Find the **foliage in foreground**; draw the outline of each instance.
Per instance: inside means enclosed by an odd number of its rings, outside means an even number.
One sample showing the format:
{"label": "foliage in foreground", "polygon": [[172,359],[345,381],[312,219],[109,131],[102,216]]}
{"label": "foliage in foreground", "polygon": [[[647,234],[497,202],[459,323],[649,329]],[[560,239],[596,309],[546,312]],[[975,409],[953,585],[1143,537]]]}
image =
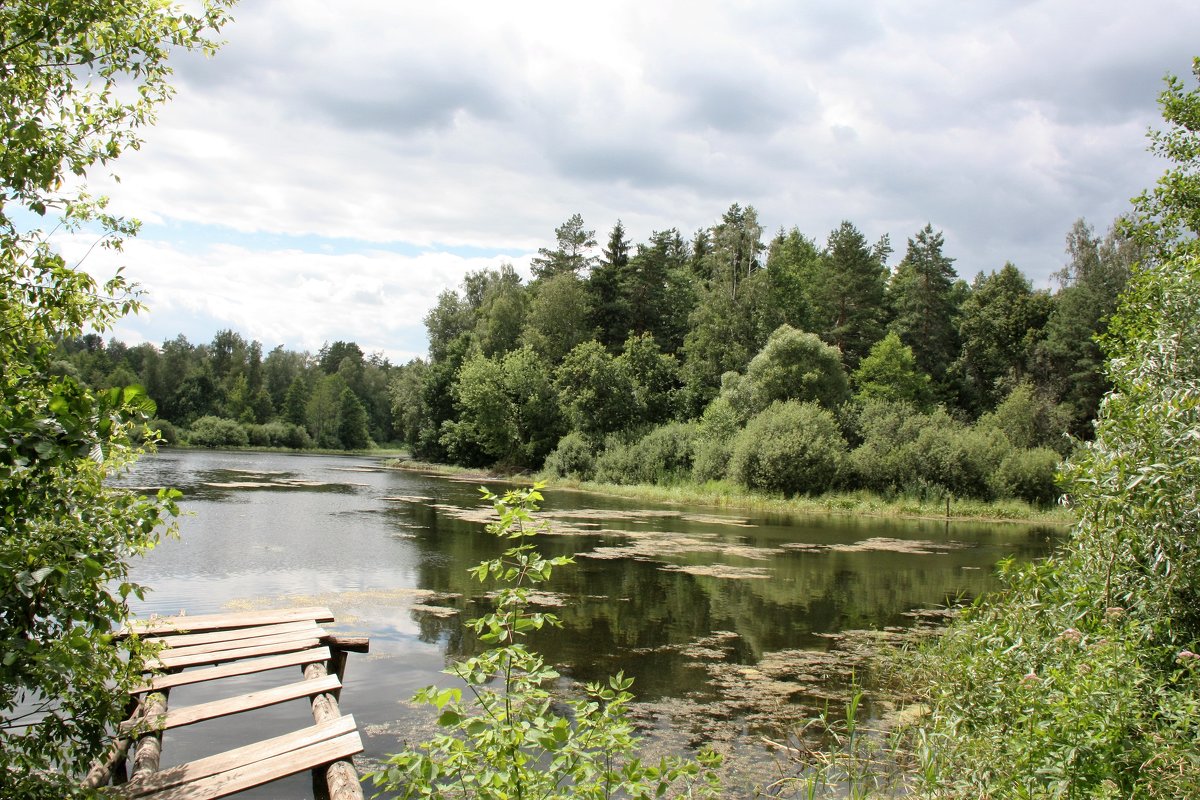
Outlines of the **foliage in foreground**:
{"label": "foliage in foreground", "polygon": [[922,660],[932,689],[930,721],[917,732],[916,743],[931,794],[970,797],[1193,797],[1200,794],[1200,472],[1200,248],[1200,89],[1185,93],[1182,82],[1172,78],[1161,99],[1169,130],[1155,135],[1153,149],[1177,162],[1154,190],[1137,199],[1133,229],[1147,253],[1111,326],[1109,373],[1115,389],[1103,401],[1094,441],[1068,464],[1065,479],[1080,522],[1060,556],[1041,564],[1006,567],[1007,591],[971,609]]}
{"label": "foliage in foreground", "polygon": [[531,540],[548,527],[532,517],[542,499],[540,483],[529,489],[514,489],[499,497],[483,489],[485,499],[492,502],[499,519],[487,527],[489,533],[513,545],[497,559],[482,562],[470,572],[481,581],[494,580],[501,584],[494,612],[468,623],[491,648],[478,656],[455,663],[446,671],[464,683],[470,699],[463,701],[463,689],[426,687],[414,699],[437,709],[444,734],[390,758],[384,768],[370,776],[376,786],[406,798],[560,798],[661,797],[669,791],[682,796],[716,797],[720,790],[714,771],[720,760],[718,755],[702,751],[695,761],[668,756],[651,765],[637,757],[638,740],[629,717],[631,680],[618,673],[605,684],[587,684],[584,699],[557,700],[548,688],[561,676],[521,642],[522,637],[547,625],[560,625],[556,616],[529,611],[531,588],[549,579],[554,567],[573,563],[570,557],[543,558]]}
{"label": "foliage in foreground", "polygon": [[174,493],[145,497],[111,488],[105,480],[137,458],[141,422],[154,415],[154,405],[137,386],[94,391],[54,367],[58,339],[110,328],[118,318],[140,308],[135,290],[119,276],[101,286],[53,252],[43,231],[26,231],[14,217],[56,215],[69,230],[96,222],[108,247],[137,226],[104,214],[103,202],[63,190],[64,183],[138,145],[136,128],[151,121],[154,108],[170,96],[168,56],[172,48],[211,49],[209,34],[223,23],[225,3],[215,0],[193,15],[156,1],[21,2],[0,4],[0,246],[0,564],[0,784],[6,797],[64,797],[80,790],[73,781],[105,747],[113,724],[123,716],[128,689],[139,676],[139,653],[124,661],[111,637],[128,615],[128,600],[142,591],[128,582],[128,557],[154,544],[159,524],[175,515]]}

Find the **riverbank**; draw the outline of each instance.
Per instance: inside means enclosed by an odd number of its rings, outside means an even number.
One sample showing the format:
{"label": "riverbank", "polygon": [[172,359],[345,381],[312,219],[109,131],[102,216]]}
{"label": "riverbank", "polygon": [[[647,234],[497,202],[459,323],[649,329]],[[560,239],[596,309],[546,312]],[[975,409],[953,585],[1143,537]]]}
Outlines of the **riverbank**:
{"label": "riverbank", "polygon": [[752,492],[729,482],[713,481],[703,484],[679,484],[671,486],[643,485],[624,485],[572,480],[545,475],[535,476],[476,469],[397,458],[385,460],[384,464],[390,468],[431,473],[462,479],[473,478],[485,482],[507,482],[536,477],[552,489],[585,492],[660,503],[698,505],[719,508],[785,514],[818,514],[925,520],[961,520],[983,522],[1038,524],[1068,527],[1076,522],[1073,513],[1065,507],[1039,508],[1015,499],[991,502],[969,499],[929,500],[907,497],[887,498],[864,491],[788,498]]}

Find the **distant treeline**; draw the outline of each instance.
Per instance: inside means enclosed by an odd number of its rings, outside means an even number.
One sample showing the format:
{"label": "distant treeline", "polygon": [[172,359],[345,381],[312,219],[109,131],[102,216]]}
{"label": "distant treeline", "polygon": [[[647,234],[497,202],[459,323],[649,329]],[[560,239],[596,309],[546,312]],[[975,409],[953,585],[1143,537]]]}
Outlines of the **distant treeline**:
{"label": "distant treeline", "polygon": [[528,284],[508,264],[467,274],[459,291],[444,291],[426,318],[430,356],[398,367],[345,341],[326,346],[314,357],[277,347],[264,356],[260,345],[224,330],[209,345],[192,345],[180,336],[160,348],[87,338],[62,344],[63,367],[96,386],[140,382],[157,402],[167,433],[200,445],[238,444],[361,448],[373,442],[404,441],[418,458],[475,466],[495,465],[618,482],[735,481],[749,487],[791,494],[841,489],[1049,500],[1055,465],[1076,439],[1087,439],[1106,385],[1098,343],[1136,257],[1133,246],[1112,232],[1100,237],[1081,219],[1066,235],[1066,260],[1054,291],[1038,291],[1012,263],[967,282],[958,277],[940,234],[929,225],[911,237],[897,266],[887,237],[872,243],[850,222],[843,222],[821,245],[794,229],[780,232],[766,245],[754,208],[734,205],[713,225],[686,239],[675,229],[653,233],[645,243],[632,244],[619,220],[601,247],[578,214],[556,229],[556,246],[539,250]]}

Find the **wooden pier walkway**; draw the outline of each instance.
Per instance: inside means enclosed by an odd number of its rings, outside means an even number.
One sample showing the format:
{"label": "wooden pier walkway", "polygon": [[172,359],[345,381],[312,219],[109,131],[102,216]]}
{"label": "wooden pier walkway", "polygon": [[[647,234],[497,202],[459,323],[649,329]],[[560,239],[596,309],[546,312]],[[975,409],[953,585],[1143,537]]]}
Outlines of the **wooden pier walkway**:
{"label": "wooden pier walkway", "polygon": [[[95,764],[83,783],[93,787],[113,783],[118,796],[134,800],[210,800],[248,789],[311,769],[315,796],[332,800],[361,800],[363,793],[351,757],[364,749],[353,716],[340,714],[338,700],[348,652],[368,652],[368,639],[331,635],[319,626],[335,619],[325,607],[157,618],[134,623],[123,635],[133,633],[164,646],[149,667],[155,671],[131,694],[130,717],[120,726],[119,737],[105,761]],[[159,770],[164,731],[299,699],[310,700],[314,725],[176,766]],[[167,701],[171,688],[279,670],[279,686],[185,707],[169,707]],[[292,682],[284,669],[300,668],[304,678]]]}

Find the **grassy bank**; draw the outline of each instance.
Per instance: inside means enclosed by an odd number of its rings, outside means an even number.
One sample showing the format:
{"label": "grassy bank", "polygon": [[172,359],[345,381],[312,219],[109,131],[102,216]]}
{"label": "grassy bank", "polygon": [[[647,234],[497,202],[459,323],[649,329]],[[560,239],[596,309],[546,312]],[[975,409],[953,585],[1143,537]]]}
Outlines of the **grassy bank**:
{"label": "grassy bank", "polygon": [[409,454],[405,447],[384,447],[355,450],[324,448],[296,448],[257,446],[226,446],[216,447],[192,445],[182,443],[158,444],[158,450],[194,450],[198,451],[211,450],[258,453],[281,453],[301,455],[361,456],[391,459],[398,462]]}
{"label": "grassy bank", "polygon": [[[952,519],[992,522],[1036,523],[1067,527],[1075,522],[1073,514],[1063,507],[1039,508],[1017,500],[989,502],[967,499],[934,500],[905,497],[886,498],[866,491],[826,494],[814,497],[782,497],[753,492],[727,481],[711,481],[704,484],[686,483],[668,486],[650,485],[621,485],[588,481],[582,482],[539,474],[538,479],[545,481],[549,490],[571,490],[660,503],[672,503],[781,514],[831,514],[916,519]],[[394,468],[462,477],[475,476],[481,481],[511,481],[522,476],[507,473],[401,459],[384,462]]]}

